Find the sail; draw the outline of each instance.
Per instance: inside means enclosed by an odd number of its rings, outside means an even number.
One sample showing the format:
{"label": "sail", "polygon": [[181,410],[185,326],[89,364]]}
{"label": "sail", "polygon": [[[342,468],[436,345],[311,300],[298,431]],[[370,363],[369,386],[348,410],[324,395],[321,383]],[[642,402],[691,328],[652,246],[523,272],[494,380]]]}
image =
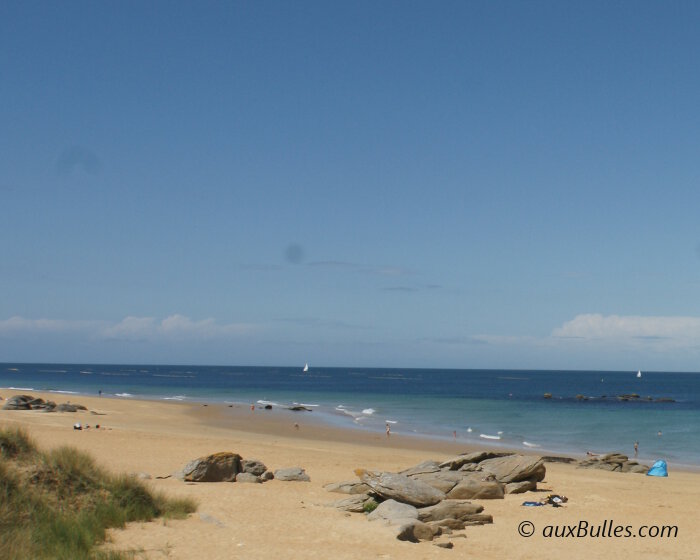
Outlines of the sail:
{"label": "sail", "polygon": [[637,373],[636,377],[639,378],[643,377],[642,376],[641,370],[640,369]]}
{"label": "sail", "polygon": [[303,372],[307,372],[309,368],[308,363],[306,363],[303,369]]}

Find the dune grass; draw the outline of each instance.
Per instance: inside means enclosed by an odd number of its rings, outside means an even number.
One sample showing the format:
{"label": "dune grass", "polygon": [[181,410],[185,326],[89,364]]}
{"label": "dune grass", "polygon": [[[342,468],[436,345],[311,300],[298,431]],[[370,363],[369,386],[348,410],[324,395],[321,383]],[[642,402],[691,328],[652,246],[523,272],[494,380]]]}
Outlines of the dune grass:
{"label": "dune grass", "polygon": [[119,528],[132,521],[148,521],[157,517],[182,518],[196,510],[195,502],[185,499],[170,499],[159,493],[154,493],[138,480],[126,475],[114,476],[99,467],[90,456],[73,448],[63,447],[46,452],[38,450],[26,433],[20,430],[0,430],[0,559],[117,560],[131,557],[128,553],[99,551],[96,547],[105,541],[107,528]]}

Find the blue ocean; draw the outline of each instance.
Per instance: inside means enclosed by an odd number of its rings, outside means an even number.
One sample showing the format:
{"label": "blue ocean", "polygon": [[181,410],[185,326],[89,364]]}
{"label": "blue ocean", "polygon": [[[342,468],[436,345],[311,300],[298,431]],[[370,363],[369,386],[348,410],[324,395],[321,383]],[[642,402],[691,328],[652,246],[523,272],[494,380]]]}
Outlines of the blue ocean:
{"label": "blue ocean", "polygon": [[[700,373],[644,372],[640,378],[636,372],[342,368],[311,367],[307,373],[300,367],[280,367],[54,364],[23,364],[0,363],[0,396],[40,390],[60,393],[94,395],[101,391],[104,396],[129,399],[157,399],[209,403],[255,403],[285,408],[299,403],[312,410],[314,417],[339,426],[382,433],[388,421],[394,434],[409,434],[432,438],[453,439],[475,445],[530,449],[581,456],[587,452],[620,451],[632,457],[634,441],[639,441],[639,460],[652,461],[662,457],[672,464],[700,467],[700,448],[697,444],[700,427]],[[640,395],[626,400],[618,398],[624,395]]]}

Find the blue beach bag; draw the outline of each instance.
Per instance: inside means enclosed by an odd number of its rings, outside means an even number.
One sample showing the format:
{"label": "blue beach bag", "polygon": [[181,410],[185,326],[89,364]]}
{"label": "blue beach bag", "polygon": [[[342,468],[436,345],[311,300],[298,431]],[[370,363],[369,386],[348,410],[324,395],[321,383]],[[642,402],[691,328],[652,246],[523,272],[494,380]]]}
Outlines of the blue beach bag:
{"label": "blue beach bag", "polygon": [[652,466],[647,473],[648,476],[666,477],[668,476],[667,465],[664,460],[657,460]]}

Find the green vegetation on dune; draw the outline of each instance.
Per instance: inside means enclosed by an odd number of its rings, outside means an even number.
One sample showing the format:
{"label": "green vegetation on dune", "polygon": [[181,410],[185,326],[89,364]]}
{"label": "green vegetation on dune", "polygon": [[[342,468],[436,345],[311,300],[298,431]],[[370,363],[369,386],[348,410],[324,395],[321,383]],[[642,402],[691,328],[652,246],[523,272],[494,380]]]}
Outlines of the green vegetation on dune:
{"label": "green vegetation on dune", "polygon": [[98,551],[96,546],[104,542],[107,528],[119,528],[132,521],[148,521],[157,517],[182,518],[197,509],[193,501],[185,499],[171,499],[151,491],[141,482],[130,476],[112,476],[98,466],[90,456],[72,448],[64,447],[47,452],[39,451],[28,436],[20,430],[0,430],[0,558],[9,560],[14,559],[116,560],[128,557],[125,553]]}

